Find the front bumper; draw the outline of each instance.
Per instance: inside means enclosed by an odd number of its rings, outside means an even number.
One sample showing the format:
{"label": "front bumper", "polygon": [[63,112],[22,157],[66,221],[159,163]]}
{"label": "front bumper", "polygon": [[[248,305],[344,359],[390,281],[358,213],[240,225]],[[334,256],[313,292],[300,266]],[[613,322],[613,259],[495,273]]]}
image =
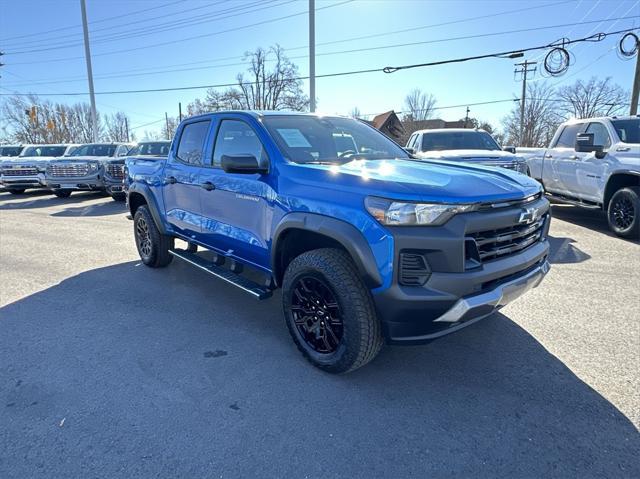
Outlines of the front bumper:
{"label": "front bumper", "polygon": [[47,176],[46,180],[47,186],[52,189],[77,190],[78,191],[105,191],[105,184],[103,176],[99,173],[82,177],[53,177]]}
{"label": "front bumper", "polygon": [[36,175],[22,176],[0,175],[0,185],[1,185],[7,188],[46,188],[46,182],[44,173],[40,173]]}
{"label": "front bumper", "polygon": [[[498,229],[513,222],[520,212],[519,208],[507,208],[489,212],[461,215],[442,227],[430,228],[397,228],[393,230],[395,247],[394,278],[389,288],[372,294],[387,342],[391,344],[421,344],[454,332],[492,314],[496,311],[538,285],[549,270],[548,256],[549,252],[548,232],[550,221],[546,199],[535,203],[545,217],[538,241],[519,251],[479,263],[465,261],[465,242],[473,231]],[[402,252],[419,250],[423,253],[432,271],[423,285],[405,285],[400,277],[399,257]]]}
{"label": "front bumper", "polygon": [[105,176],[104,180],[105,188],[108,193],[112,195],[116,194],[120,194],[124,195],[125,193],[123,181],[122,179],[116,179]]}

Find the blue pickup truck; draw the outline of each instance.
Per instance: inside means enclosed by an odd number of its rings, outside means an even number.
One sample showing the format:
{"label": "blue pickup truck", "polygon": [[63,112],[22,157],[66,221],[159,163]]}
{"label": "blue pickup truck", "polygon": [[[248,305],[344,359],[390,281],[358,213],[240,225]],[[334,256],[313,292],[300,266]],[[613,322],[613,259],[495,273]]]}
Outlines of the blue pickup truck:
{"label": "blue pickup truck", "polygon": [[[456,331],[484,318],[540,283],[548,270],[550,212],[539,183],[521,174],[503,169],[437,160],[418,160],[368,124],[348,118],[277,112],[220,112],[188,118],[178,128],[167,159],[148,161],[142,159],[126,160],[125,185],[137,249],[144,265],[164,268],[176,257],[260,299],[268,298],[274,289],[281,288],[285,321],[297,347],[312,364],[328,372],[343,373],[359,368],[373,359],[384,344],[421,344]],[[177,249],[174,239],[186,241],[185,247]]]}

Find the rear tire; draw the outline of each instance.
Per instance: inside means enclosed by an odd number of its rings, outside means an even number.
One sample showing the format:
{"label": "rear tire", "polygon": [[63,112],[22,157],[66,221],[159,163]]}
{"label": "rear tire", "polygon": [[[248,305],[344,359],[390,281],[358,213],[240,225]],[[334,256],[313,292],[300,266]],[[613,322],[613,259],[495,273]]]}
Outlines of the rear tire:
{"label": "rear tire", "polygon": [[163,234],[159,230],[147,206],[140,206],[136,211],[134,218],[134,234],[137,248],[142,262],[149,267],[156,268],[164,267],[171,263],[173,257],[168,251],[174,247],[174,238]]}
{"label": "rear tire", "polygon": [[71,194],[72,193],[71,190],[57,189],[53,190],[53,192],[54,195],[59,198],[68,198]]}
{"label": "rear tire", "polygon": [[8,190],[11,194],[18,195],[23,194],[25,191],[25,189],[10,189]]}
{"label": "rear tire", "polygon": [[336,249],[325,248],[306,252],[295,258],[286,269],[283,282],[283,307],[286,324],[295,343],[302,354],[314,366],[331,373],[345,373],[360,368],[375,358],[383,344],[381,328],[370,293],[360,277],[354,264],[346,252]]}
{"label": "rear tire", "polygon": [[630,186],[618,190],[612,197],[609,203],[607,211],[607,217],[610,229],[617,235],[624,238],[633,239],[638,239],[640,236],[640,186]]}

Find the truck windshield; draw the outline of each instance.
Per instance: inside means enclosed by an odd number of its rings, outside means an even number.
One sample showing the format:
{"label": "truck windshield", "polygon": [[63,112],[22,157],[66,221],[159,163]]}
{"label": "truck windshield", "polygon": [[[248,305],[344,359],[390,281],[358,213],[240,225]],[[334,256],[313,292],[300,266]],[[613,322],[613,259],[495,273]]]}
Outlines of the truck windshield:
{"label": "truck windshield", "polygon": [[20,155],[20,154],[23,149],[23,147],[19,146],[3,146],[5,147],[0,146],[0,156],[13,157]]}
{"label": "truck windshield", "polygon": [[501,149],[492,137],[486,132],[473,130],[465,131],[452,131],[448,132],[426,132],[423,134],[422,151],[462,150],[466,149],[479,150],[487,150],[492,151]]}
{"label": "truck windshield", "polygon": [[409,159],[409,155],[399,146],[381,133],[368,125],[353,119],[333,117],[324,117],[289,115],[266,116],[263,122],[285,156],[292,161],[299,163],[344,163],[356,159]]}
{"label": "truck windshield", "polygon": [[109,144],[86,144],[77,148],[70,156],[91,156],[106,157],[110,157],[114,156],[117,145]]}
{"label": "truck windshield", "polygon": [[134,147],[128,154],[128,156],[142,155],[145,156],[160,156],[164,157],[168,156],[168,153],[170,148],[171,142],[167,141],[163,142],[147,142],[141,143]]}
{"label": "truck windshield", "polygon": [[40,145],[38,146],[32,146],[25,149],[20,155],[22,157],[33,157],[37,156],[48,157],[55,157],[62,156],[66,150],[66,146],[54,146]]}
{"label": "truck windshield", "polygon": [[612,119],[612,123],[621,141],[627,143],[640,143],[640,118],[637,119],[613,120]]}

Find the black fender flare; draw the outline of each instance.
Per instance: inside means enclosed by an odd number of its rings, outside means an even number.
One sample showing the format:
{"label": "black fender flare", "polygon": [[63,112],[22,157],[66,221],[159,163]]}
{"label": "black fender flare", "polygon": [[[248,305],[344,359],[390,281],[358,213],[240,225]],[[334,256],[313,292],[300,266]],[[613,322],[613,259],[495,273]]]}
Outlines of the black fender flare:
{"label": "black fender flare", "polygon": [[329,237],[342,245],[352,258],[367,287],[374,288],[382,285],[382,280],[371,248],[361,232],[351,224],[339,219],[315,213],[299,212],[286,214],[277,225],[272,236],[271,255],[271,268],[275,275],[277,267],[277,261],[278,241],[287,230],[293,229],[310,231]]}
{"label": "black fender flare", "polygon": [[127,194],[127,203],[131,214],[133,217],[134,213],[131,209],[131,205],[129,199],[132,194],[139,194],[144,197],[145,200],[156,225],[162,234],[168,234],[167,230],[160,214],[160,211],[155,196],[148,185],[140,183],[134,183],[129,186]]}

